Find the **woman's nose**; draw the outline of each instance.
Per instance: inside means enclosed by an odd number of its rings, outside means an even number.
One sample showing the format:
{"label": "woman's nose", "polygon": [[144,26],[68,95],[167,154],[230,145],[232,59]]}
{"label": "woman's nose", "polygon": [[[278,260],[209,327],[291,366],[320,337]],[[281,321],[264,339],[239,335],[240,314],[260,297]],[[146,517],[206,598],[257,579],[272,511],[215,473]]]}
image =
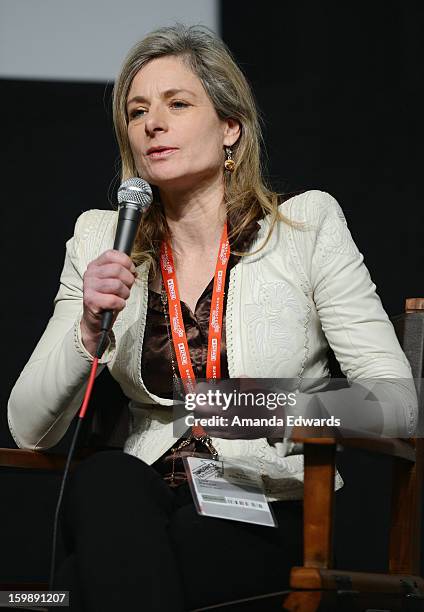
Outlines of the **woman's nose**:
{"label": "woman's nose", "polygon": [[145,130],[147,135],[152,135],[156,132],[161,132],[167,130],[167,125],[165,117],[163,112],[159,109],[153,109],[151,108],[148,113],[145,122]]}

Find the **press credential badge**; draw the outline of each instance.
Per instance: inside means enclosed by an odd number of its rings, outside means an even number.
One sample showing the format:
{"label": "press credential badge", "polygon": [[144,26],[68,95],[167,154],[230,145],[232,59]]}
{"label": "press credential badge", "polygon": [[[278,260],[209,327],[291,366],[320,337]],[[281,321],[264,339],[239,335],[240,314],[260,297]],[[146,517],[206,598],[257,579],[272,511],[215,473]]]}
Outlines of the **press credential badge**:
{"label": "press credential badge", "polygon": [[198,512],[202,515],[239,521],[273,527],[277,526],[276,522],[264,493],[262,481],[260,475],[255,471],[239,465],[228,460],[220,461],[192,456],[183,458],[193,498]]}

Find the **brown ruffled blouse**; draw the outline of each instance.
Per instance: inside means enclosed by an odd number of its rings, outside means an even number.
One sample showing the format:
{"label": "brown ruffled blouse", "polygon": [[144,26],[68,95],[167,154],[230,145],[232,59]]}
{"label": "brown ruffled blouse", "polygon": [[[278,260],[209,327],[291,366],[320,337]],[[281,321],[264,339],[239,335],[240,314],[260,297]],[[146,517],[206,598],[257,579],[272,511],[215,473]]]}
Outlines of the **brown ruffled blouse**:
{"label": "brown ruffled blouse", "polygon": [[[146,387],[150,392],[163,398],[172,399],[173,395],[173,379],[171,361],[171,349],[176,367],[178,368],[173,346],[169,341],[167,327],[160,294],[150,289],[148,293],[148,305],[141,363],[142,377]],[[181,307],[193,369],[197,379],[206,377],[206,371],[209,319],[213,288],[213,277],[200,296],[194,312],[182,301]],[[221,353],[221,378],[229,378],[226,348],[226,302],[230,273],[230,269],[239,262],[240,256],[231,254],[228,266],[225,285]],[[255,238],[260,227],[254,220],[241,234],[236,246],[231,247],[236,250],[247,250]]]}

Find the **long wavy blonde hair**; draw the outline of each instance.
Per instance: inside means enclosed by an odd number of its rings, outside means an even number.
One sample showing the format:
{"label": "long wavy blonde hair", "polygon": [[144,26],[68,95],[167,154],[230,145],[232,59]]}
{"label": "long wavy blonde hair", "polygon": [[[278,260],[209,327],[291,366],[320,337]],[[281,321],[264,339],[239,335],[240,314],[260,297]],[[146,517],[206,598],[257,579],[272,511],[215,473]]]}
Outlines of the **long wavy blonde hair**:
{"label": "long wavy blonde hair", "polygon": [[[265,246],[276,222],[280,220],[292,223],[278,211],[279,195],[265,185],[261,163],[261,151],[262,137],[257,110],[250,86],[225,44],[206,27],[178,25],[162,28],[150,33],[132,48],[126,58],[114,87],[113,98],[113,118],[122,161],[122,181],[138,175],[129,142],[127,129],[128,119],[126,108],[127,98],[133,78],[146,63],[158,57],[169,56],[181,57],[201,82],[221,120],[236,119],[241,125],[241,134],[237,142],[232,148],[235,168],[232,173],[223,170],[224,193],[229,229],[230,244],[235,246],[242,232],[254,221],[269,215],[270,229],[261,247]],[[132,257],[137,264],[148,260],[155,270],[160,245],[164,239],[170,240],[170,232],[159,196],[158,190],[153,188],[154,202],[144,216],[136,239]],[[245,252],[233,250],[235,254],[241,255]],[[225,157],[223,148],[223,165]]]}

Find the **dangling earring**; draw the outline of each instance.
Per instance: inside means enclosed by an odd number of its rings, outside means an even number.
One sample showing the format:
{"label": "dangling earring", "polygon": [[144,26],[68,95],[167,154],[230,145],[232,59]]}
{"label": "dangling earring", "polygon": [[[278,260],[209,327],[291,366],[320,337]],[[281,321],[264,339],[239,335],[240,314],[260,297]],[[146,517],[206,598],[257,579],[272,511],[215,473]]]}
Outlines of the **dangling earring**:
{"label": "dangling earring", "polygon": [[231,173],[234,171],[235,167],[235,163],[233,159],[232,158],[232,151],[231,147],[226,147],[225,149],[227,158],[226,159],[224,163],[224,168]]}

